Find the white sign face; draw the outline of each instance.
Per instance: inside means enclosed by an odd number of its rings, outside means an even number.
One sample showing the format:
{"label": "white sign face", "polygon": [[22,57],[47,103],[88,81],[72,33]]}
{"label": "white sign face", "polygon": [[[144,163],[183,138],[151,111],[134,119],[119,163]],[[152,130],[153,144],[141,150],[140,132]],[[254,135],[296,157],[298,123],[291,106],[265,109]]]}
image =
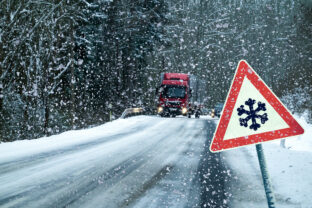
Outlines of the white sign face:
{"label": "white sign face", "polygon": [[[224,139],[225,140],[241,137],[246,137],[250,135],[282,129],[289,128],[289,126],[274,109],[269,103],[260,93],[250,81],[246,76],[245,76],[234,108],[232,114],[228,127],[225,134]],[[265,110],[261,110],[255,113],[255,115],[261,116],[266,113],[268,119],[262,124],[260,118],[256,118],[256,122],[261,126],[255,130],[249,128],[252,124],[252,117],[247,122],[247,127],[240,125],[240,118],[246,119],[248,115],[246,113],[250,112],[250,107],[244,103],[250,99],[255,100],[255,102],[253,105],[253,110],[256,110],[258,106],[258,102],[265,103]],[[237,109],[242,105],[247,112],[239,116]]]}

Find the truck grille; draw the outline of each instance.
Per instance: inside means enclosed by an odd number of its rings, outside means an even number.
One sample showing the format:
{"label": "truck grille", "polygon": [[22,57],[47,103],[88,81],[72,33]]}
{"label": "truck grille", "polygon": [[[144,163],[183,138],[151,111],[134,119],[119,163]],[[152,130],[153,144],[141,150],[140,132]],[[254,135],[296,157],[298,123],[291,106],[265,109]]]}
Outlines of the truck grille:
{"label": "truck grille", "polygon": [[166,105],[173,106],[180,106],[181,102],[179,101],[168,101],[167,100]]}

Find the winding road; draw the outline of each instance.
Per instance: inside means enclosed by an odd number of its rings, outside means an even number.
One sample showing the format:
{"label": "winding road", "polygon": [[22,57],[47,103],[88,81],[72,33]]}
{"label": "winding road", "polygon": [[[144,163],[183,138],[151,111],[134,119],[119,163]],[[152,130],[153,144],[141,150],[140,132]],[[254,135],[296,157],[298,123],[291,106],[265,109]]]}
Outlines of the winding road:
{"label": "winding road", "polygon": [[[171,207],[227,207],[227,193],[225,183],[228,179],[226,168],[220,153],[210,153],[209,147],[216,125],[214,121],[207,118],[198,119],[181,117],[175,118],[163,118],[152,116],[140,116],[112,122],[119,128],[112,128],[108,125],[103,125],[98,134],[90,139],[80,140],[71,144],[62,145],[63,140],[54,140],[61,145],[48,149],[39,149],[45,145],[35,140],[27,141],[29,146],[36,150],[12,157],[5,157],[0,155],[0,207],[88,207],[92,208],[97,207],[109,208],[120,207]],[[75,141],[75,135],[68,134],[69,139]],[[44,141],[48,138],[38,139]]]}

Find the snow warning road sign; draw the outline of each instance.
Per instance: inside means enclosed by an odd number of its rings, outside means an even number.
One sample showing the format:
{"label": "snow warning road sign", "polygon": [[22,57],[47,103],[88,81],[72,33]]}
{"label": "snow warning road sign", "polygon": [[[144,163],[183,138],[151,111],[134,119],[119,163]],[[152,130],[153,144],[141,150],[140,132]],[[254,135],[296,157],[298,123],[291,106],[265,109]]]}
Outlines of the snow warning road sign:
{"label": "snow warning road sign", "polygon": [[225,104],[223,111],[212,142],[210,148],[211,152],[216,152],[246,145],[254,144],[281,138],[303,134],[304,130],[293,117],[291,114],[276,96],[268,87],[248,64],[246,61],[242,60],[239,63],[229,92]]}

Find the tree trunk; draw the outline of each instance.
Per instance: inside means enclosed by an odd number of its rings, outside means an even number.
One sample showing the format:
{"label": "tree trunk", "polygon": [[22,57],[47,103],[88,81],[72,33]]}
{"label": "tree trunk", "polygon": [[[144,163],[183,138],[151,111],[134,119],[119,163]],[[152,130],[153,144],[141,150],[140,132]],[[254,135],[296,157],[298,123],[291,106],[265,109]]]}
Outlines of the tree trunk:
{"label": "tree trunk", "polygon": [[0,82],[0,118],[2,114],[3,116],[3,97],[4,99],[3,90],[3,85],[1,81]]}
{"label": "tree trunk", "polygon": [[44,119],[45,117],[44,122],[44,132],[45,136],[49,136],[50,134],[49,129],[48,131],[49,125],[49,116],[50,112],[48,100],[48,97],[45,97],[44,100]]}

